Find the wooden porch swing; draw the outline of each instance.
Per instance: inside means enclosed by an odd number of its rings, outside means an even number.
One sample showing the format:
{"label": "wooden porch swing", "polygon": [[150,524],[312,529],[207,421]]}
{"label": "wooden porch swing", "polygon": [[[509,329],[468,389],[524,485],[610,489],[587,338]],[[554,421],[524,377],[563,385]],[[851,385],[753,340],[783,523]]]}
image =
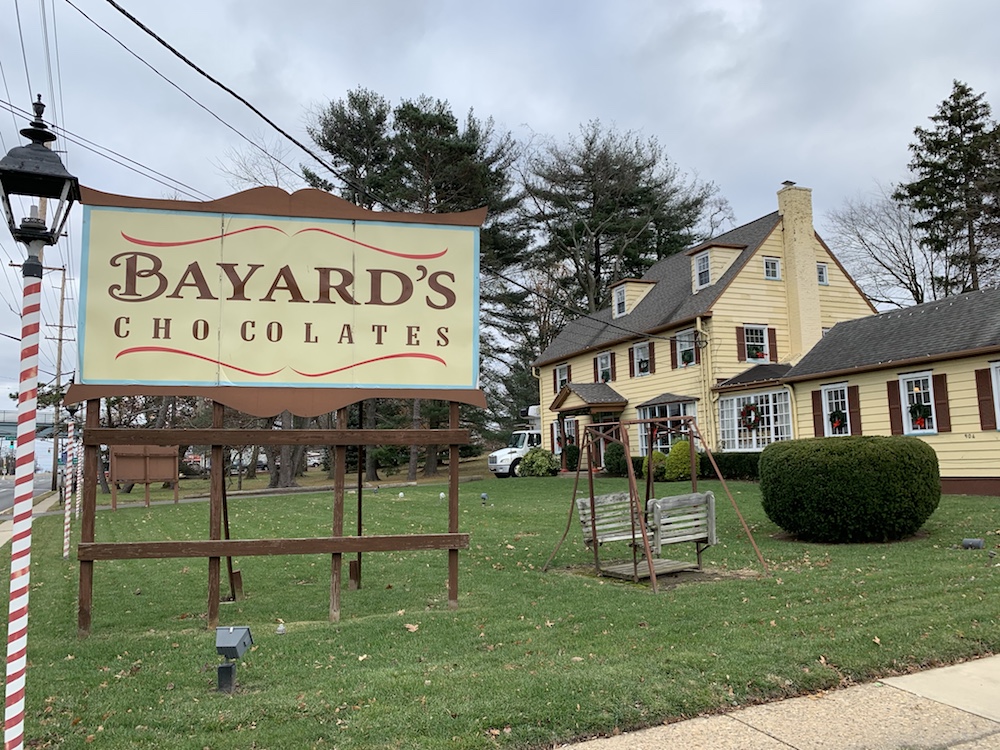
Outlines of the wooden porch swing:
{"label": "wooden porch swing", "polygon": [[[585,426],[580,456],[586,455],[588,467],[594,467],[598,443],[618,443],[624,448],[629,491],[595,496],[593,470],[587,470],[589,497],[577,497],[583,460],[578,463],[567,524],[562,536],[542,570],[546,571],[568,535],[575,514],[579,516],[585,544],[593,549],[595,570],[598,575],[629,579],[636,582],[648,576],[653,591],[657,592],[657,576],[702,568],[702,551],[716,543],[714,492],[698,492],[698,451],[691,449],[691,493],[655,499],[655,485],[652,471],[646,471],[644,497],[641,501],[630,450],[629,428],[634,425],[648,425],[651,432],[650,446],[655,444],[657,434],[667,432],[699,441],[734,509],[765,573],[769,571],[751,532],[698,428],[694,417],[680,416],[592,424]],[[632,549],[632,561],[601,562],[599,549],[604,542],[627,541]],[[697,562],[671,560],[660,556],[663,546],[691,541],[696,545]]]}

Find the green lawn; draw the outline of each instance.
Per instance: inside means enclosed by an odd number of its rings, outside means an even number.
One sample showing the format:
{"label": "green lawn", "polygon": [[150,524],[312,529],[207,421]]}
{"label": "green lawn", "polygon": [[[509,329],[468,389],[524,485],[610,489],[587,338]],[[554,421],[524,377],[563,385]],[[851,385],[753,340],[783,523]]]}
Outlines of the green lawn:
{"label": "green lawn", "polygon": [[[549,572],[540,572],[566,524],[573,482],[554,478],[462,483],[461,530],[471,533],[471,549],[461,552],[459,609],[446,606],[447,552],[366,554],[361,591],[343,591],[343,621],[328,623],[330,557],[316,556],[239,559],[247,599],[221,605],[221,623],[250,625],[256,645],[239,663],[235,695],[217,693],[214,634],[205,629],[206,562],[201,559],[96,563],[92,636],[76,639],[77,563],[61,560],[62,516],[37,518],[34,528],[26,737],[30,747],[175,748],[427,748],[550,747],[552,743],[674,720],[1000,651],[1000,569],[986,553],[1000,542],[996,498],[946,497],[917,539],[895,544],[828,546],[784,540],[762,513],[756,485],[733,484],[736,498],[773,573],[764,577],[739,522],[717,482],[699,486],[716,490],[720,544],[704,554],[711,579],[674,586],[668,578],[657,595],[641,584],[594,578],[577,520]],[[329,534],[332,504],[329,494],[230,498],[231,531],[237,539]],[[208,523],[206,503],[102,511],[97,518],[97,541],[204,538]],[[366,533],[445,532],[448,514],[438,484],[365,494]],[[987,550],[956,550],[964,537],[986,537]],[[625,481],[601,478],[598,491],[622,490]],[[602,550],[605,557],[628,556],[623,545]],[[693,556],[693,545],[684,545],[672,557]],[[286,623],[287,634],[275,634],[279,618]]]}

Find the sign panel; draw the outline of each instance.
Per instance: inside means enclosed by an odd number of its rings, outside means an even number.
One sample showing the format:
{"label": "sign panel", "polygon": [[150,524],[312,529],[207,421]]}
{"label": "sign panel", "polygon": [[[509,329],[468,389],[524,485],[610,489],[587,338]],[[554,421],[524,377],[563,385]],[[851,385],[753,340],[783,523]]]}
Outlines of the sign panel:
{"label": "sign panel", "polygon": [[85,209],[80,329],[80,382],[88,384],[478,389],[479,228],[468,226],[288,217],[87,205]]}

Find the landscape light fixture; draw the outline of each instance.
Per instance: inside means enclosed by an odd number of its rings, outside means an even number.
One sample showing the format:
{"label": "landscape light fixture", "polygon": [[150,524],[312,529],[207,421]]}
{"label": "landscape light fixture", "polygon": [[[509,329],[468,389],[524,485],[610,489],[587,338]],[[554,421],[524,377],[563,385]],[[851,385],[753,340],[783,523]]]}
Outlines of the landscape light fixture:
{"label": "landscape light fixture", "polygon": [[217,653],[224,657],[225,661],[218,666],[218,691],[230,693],[235,692],[236,678],[236,667],[235,660],[239,659],[253,643],[252,637],[248,626],[217,626],[216,641]]}
{"label": "landscape light fixture", "polygon": [[[44,106],[40,98],[33,104],[34,120],[20,133],[32,143],[12,148],[0,162],[0,202],[11,236],[27,247],[27,257],[22,267],[23,282],[15,480],[11,553],[10,586],[5,701],[4,743],[7,750],[23,749],[30,558],[35,451],[39,338],[41,298],[42,257],[45,246],[54,245],[62,233],[72,204],[80,199],[79,181],[66,170],[57,154],[45,146],[56,138],[43,121]],[[28,217],[16,220],[12,199],[20,206],[28,205]]]}

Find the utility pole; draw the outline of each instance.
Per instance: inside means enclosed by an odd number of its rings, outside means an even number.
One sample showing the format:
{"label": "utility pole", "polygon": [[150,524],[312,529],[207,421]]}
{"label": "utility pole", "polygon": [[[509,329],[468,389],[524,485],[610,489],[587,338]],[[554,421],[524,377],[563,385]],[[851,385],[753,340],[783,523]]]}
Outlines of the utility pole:
{"label": "utility pole", "polygon": [[[61,393],[61,373],[63,340],[71,340],[63,338],[64,320],[64,313],[66,286],[66,270],[64,266],[60,268],[46,268],[45,270],[56,270],[61,271],[62,277],[59,306],[59,323],[55,326],[60,330],[57,337],[45,337],[57,340],[57,350],[55,370],[55,383],[54,388],[57,393]],[[58,479],[60,428],[62,405],[61,401],[55,405],[53,423],[53,460],[51,490],[55,491],[59,489]]]}

